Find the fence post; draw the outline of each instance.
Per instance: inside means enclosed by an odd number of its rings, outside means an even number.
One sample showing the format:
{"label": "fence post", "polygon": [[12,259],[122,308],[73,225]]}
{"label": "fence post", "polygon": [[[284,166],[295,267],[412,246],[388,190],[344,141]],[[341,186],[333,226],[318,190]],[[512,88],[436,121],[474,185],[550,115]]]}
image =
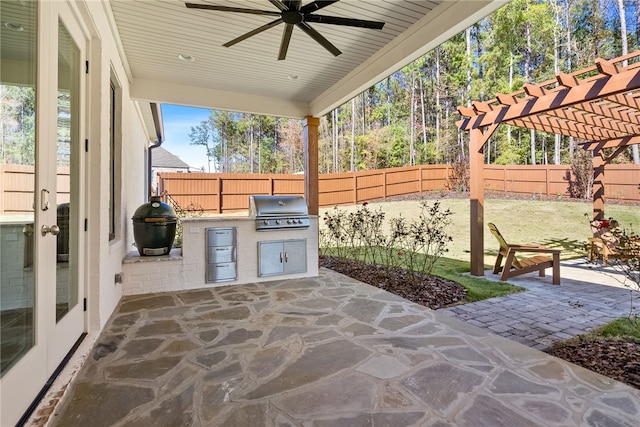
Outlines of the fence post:
{"label": "fence post", "polygon": [[546,190],[546,195],[548,196],[550,195],[549,190],[550,185],[549,184],[549,166],[548,163],[545,167],[545,172]]}
{"label": "fence post", "polygon": [[383,198],[386,199],[387,197],[387,175],[386,170],[383,170]]}
{"label": "fence post", "polygon": [[223,189],[223,182],[222,178],[219,176],[215,178],[217,182],[218,192],[218,205],[217,210],[220,215],[222,213],[223,205],[223,193],[222,195]]}
{"label": "fence post", "polygon": [[507,170],[505,165],[502,166],[503,174],[503,192],[507,193]]}
{"label": "fence post", "polygon": [[352,181],[353,190],[354,196],[353,195],[354,204],[357,204],[358,202],[358,187],[357,176],[355,172],[351,172],[353,178]]}

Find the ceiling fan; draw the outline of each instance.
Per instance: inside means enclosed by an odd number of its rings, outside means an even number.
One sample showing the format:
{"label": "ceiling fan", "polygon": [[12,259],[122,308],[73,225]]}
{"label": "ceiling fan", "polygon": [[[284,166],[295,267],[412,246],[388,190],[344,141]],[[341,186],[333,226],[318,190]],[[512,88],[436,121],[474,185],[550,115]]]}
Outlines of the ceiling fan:
{"label": "ceiling fan", "polygon": [[278,17],[277,19],[238,37],[224,44],[225,47],[230,47],[246,39],[282,23],[285,24],[277,60],[285,60],[294,27],[295,25],[335,56],[341,55],[341,51],[318,32],[309,25],[309,23],[317,23],[338,25],[381,30],[385,24],[384,22],[320,15],[313,13],[340,0],[317,0],[303,6],[301,0],[268,0],[280,11],[271,11],[192,3],[185,3],[187,8],[251,14]]}

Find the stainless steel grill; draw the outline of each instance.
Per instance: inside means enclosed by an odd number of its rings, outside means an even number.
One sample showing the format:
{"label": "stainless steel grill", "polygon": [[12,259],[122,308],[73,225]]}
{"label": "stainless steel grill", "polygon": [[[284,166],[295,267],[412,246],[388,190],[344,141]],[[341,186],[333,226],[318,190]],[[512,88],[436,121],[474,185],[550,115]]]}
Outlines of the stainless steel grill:
{"label": "stainless steel grill", "polygon": [[252,195],[249,201],[249,215],[255,216],[256,230],[261,231],[308,228],[310,225],[308,211],[306,202],[302,196],[274,196]]}

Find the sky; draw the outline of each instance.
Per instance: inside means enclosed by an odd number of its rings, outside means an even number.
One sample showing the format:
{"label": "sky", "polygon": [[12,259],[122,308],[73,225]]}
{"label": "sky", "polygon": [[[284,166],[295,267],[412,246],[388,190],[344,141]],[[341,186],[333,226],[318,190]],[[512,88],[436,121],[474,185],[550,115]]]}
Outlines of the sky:
{"label": "sky", "polygon": [[164,130],[164,139],[162,147],[177,156],[192,168],[200,168],[204,167],[207,172],[207,161],[206,150],[204,146],[190,145],[189,133],[192,127],[198,125],[209,116],[211,110],[192,107],[188,107],[166,104],[161,105]]}

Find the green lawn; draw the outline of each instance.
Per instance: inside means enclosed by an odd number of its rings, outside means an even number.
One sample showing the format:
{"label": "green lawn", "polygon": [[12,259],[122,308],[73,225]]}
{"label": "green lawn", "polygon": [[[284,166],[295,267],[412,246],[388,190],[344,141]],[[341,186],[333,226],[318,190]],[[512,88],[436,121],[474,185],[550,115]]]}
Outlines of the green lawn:
{"label": "green lawn", "polygon": [[[590,202],[545,201],[533,200],[507,200],[485,199],[485,224],[493,221],[509,243],[523,243],[542,244],[552,248],[559,248],[563,250],[561,258],[567,259],[585,256],[583,248],[591,232],[589,225],[592,207]],[[524,289],[499,282],[493,282],[468,275],[469,268],[470,228],[469,199],[439,199],[443,209],[449,208],[452,212],[451,221],[447,231],[453,238],[444,257],[439,260],[432,274],[452,280],[464,285],[468,293],[468,301],[475,301],[520,291]],[[420,212],[420,201],[369,202],[369,209],[374,210],[381,209],[385,214],[385,219],[401,216],[408,218],[417,217]],[[624,228],[640,229],[640,210],[637,206],[608,205],[606,209],[606,217],[615,217]],[[495,262],[498,244],[494,237],[485,229],[484,241],[485,249],[484,261],[487,269]],[[356,206],[346,206],[337,208],[349,211],[355,210]],[[334,208],[322,208],[320,212],[320,218],[324,213]],[[431,205],[434,200],[427,200]],[[319,226],[323,227],[322,219]]]}
{"label": "green lawn", "polygon": [[[589,221],[593,206],[588,202],[543,201],[535,200],[507,200],[485,199],[485,224],[491,222],[495,224],[509,243],[523,243],[542,244],[552,248],[563,248],[562,258],[566,259],[584,256],[583,246],[590,235]],[[470,243],[470,219],[468,199],[439,199],[443,208],[449,208],[453,212],[451,224],[446,231],[453,237],[446,257],[468,262]],[[374,209],[381,208],[385,214],[387,219],[401,215],[408,218],[418,216],[420,209],[420,201],[395,201],[391,202],[369,202],[369,208]],[[640,210],[637,206],[607,205],[605,216],[617,219],[622,227],[628,228],[632,226],[634,230],[640,230]],[[498,247],[497,242],[485,227],[484,239],[485,253],[485,264],[493,265]],[[345,206],[338,209],[354,210],[355,206]],[[319,211],[321,217],[324,212],[334,208],[324,208]]]}

